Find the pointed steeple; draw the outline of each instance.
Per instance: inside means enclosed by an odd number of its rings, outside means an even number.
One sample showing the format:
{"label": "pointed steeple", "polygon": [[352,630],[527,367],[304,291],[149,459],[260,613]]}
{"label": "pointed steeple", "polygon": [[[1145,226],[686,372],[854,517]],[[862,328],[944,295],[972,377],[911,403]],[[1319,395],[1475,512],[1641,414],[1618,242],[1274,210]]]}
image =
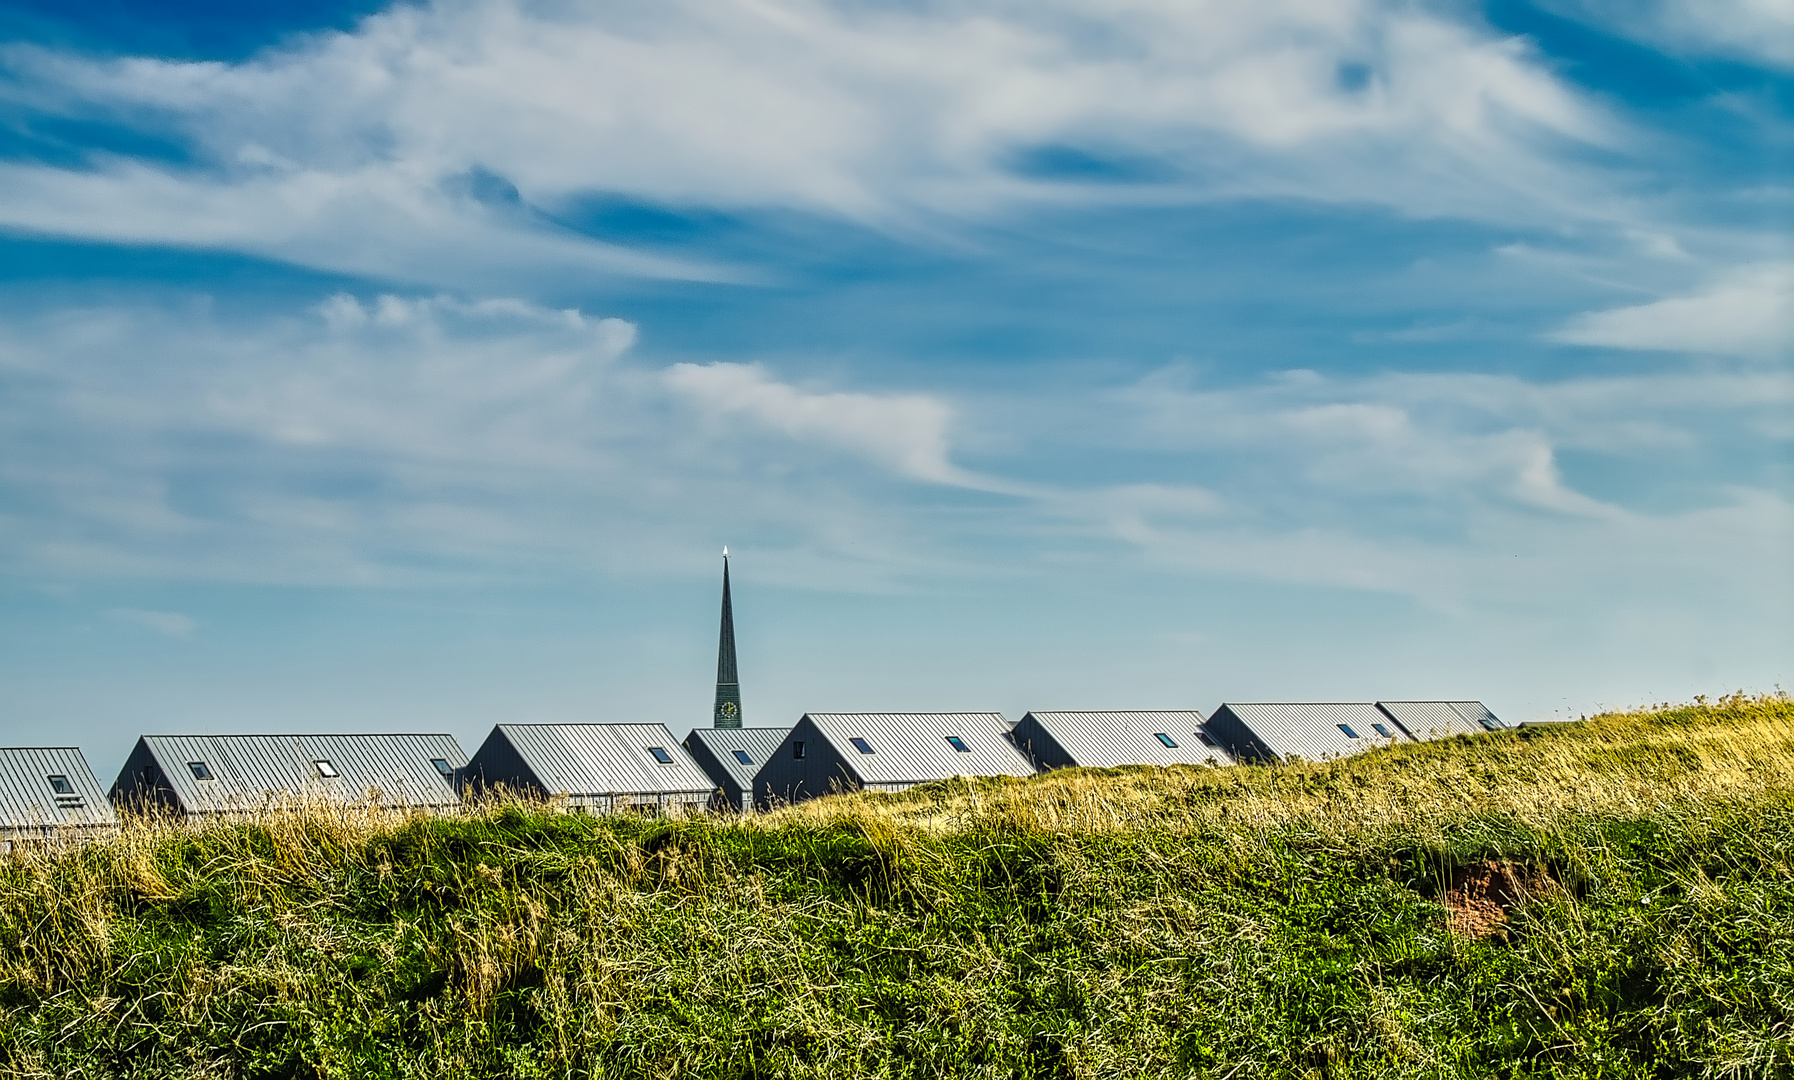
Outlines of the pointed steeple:
{"label": "pointed steeple", "polygon": [[727,548],[724,552],[723,583],[716,695],[713,716],[713,726],[717,728],[742,728],[742,713],[737,671],[735,639],[733,624]]}

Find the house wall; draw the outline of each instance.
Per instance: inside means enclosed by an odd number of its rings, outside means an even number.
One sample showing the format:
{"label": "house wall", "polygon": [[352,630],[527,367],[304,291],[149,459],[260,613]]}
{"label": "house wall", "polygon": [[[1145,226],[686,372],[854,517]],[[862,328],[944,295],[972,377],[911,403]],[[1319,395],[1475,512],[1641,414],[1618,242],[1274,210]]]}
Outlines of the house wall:
{"label": "house wall", "polygon": [[683,745],[692,758],[716,785],[718,790],[712,802],[720,802],[723,807],[740,812],[749,796],[735,781],[730,771],[712,752],[709,746],[702,741],[688,736]]}
{"label": "house wall", "polygon": [[1031,714],[1025,716],[1008,735],[1009,741],[1029,759],[1036,769],[1042,771],[1076,766],[1077,762],[1072,757]]}
{"label": "house wall", "polygon": [[513,793],[545,799],[549,794],[540,781],[529,768],[502,729],[496,726],[472,757],[462,774],[464,798],[496,793],[500,789]]}
{"label": "house wall", "polygon": [[188,813],[188,809],[181,805],[175,790],[169,782],[145,739],[140,738],[122,768],[108,796],[116,810],[128,812]]}
{"label": "house wall", "polygon": [[[856,790],[864,785],[847,760],[806,717],[797,724],[756,776],[754,787],[754,801],[757,808],[766,809],[778,804],[792,804],[841,790]],[[805,758],[795,759],[792,753],[793,744],[801,741],[805,747]]]}
{"label": "house wall", "polygon": [[1212,714],[1203,726],[1213,738],[1237,759],[1243,762],[1274,762],[1279,760],[1276,754],[1262,744],[1258,736],[1224,704]]}

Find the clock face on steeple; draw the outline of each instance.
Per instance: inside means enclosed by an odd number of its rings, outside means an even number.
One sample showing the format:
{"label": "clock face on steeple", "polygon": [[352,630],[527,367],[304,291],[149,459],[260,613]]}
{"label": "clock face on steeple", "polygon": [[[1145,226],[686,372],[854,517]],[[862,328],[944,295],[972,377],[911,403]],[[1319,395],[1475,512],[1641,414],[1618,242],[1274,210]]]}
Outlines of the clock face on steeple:
{"label": "clock face on steeple", "polygon": [[726,701],[719,704],[716,709],[716,714],[719,718],[728,719],[734,719],[739,713],[739,707],[736,702]]}

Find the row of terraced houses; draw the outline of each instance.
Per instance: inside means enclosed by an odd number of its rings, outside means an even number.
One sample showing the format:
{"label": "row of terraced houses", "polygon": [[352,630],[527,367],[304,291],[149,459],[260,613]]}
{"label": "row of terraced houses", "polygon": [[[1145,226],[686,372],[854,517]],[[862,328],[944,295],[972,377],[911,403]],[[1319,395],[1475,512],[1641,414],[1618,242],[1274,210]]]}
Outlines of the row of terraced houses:
{"label": "row of terraced houses", "polygon": [[492,793],[549,800],[586,812],[696,813],[762,810],[840,791],[892,791],[961,777],[1024,776],[1064,767],[1210,767],[1335,758],[1400,743],[1479,734],[1505,726],[1477,701],[1386,701],[1355,703],[1226,703],[1211,711],[1036,711],[1012,724],[999,712],[815,712],[786,727],[746,727],[738,682],[728,570],[725,560],[717,687],[712,727],[695,729],[681,742],[661,723],[499,723],[471,757],[449,734],[146,735],[139,739],[109,791],[104,791],[77,748],[0,748],[0,843],[110,828],[121,809],[189,818],[250,814],[299,802],[448,811]]}

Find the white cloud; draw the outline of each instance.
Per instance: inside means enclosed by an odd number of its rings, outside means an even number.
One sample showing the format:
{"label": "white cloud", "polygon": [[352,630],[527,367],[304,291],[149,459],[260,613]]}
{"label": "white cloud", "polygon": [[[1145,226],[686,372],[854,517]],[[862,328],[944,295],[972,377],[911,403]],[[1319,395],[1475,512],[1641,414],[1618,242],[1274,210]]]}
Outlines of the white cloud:
{"label": "white cloud", "polygon": [[1747,356],[1785,355],[1794,349],[1794,264],[1774,264],[1743,268],[1734,272],[1705,291],[1691,295],[1671,297],[1645,304],[1584,314],[1549,336],[1564,343],[1640,350],[1674,351]]}
{"label": "white cloud", "polygon": [[189,638],[198,625],[197,620],[182,613],[133,608],[114,608],[105,612],[106,617],[114,621],[152,631],[163,636],[180,639]]}
{"label": "white cloud", "polygon": [[1742,58],[1785,68],[1794,68],[1794,7],[1781,0],[1554,0],[1548,5],[1565,15],[1591,22],[1618,36],[1641,41],[1680,55],[1718,55]]}
{"label": "white cloud", "polygon": [[728,363],[701,365],[681,362],[663,374],[666,386],[687,397],[712,416],[741,416],[794,439],[845,450],[870,459],[910,478],[965,487],[986,487],[989,483],[955,466],[949,458],[952,411],[943,401],[924,395],[876,395],[861,393],[810,393],[776,381],[760,366]]}
{"label": "white cloud", "polygon": [[[548,219],[598,192],[675,205],[799,208],[905,230],[1042,199],[1241,195],[1309,198],[1527,223],[1624,217],[1608,184],[1560,154],[1560,143],[1617,147],[1626,135],[1518,43],[1409,5],[1376,2],[1081,0],[882,10],[820,0],[676,0],[639,9],[445,1],[370,17],[352,33],[319,35],[236,64],[90,59],[20,46],[1,53],[23,107],[77,117],[129,117],[192,147],[198,160],[176,167],[98,156],[83,170],[14,163],[0,167],[0,225],[57,234],[241,250],[331,269],[469,287],[471,276],[513,282],[602,273],[726,278],[718,267],[626,251],[561,229]],[[1138,183],[1097,182],[1029,167],[1067,158],[1139,167]]]}

